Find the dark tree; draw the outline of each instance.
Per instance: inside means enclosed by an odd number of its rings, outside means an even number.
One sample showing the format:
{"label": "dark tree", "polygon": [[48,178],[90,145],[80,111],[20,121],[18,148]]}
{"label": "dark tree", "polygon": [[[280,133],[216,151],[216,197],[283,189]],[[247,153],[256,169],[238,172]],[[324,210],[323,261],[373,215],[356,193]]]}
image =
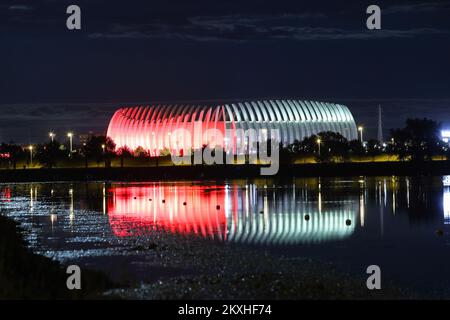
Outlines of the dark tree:
{"label": "dark tree", "polygon": [[133,153],[135,157],[140,158],[146,158],[150,156],[149,152],[142,147],[140,146],[136,148]]}
{"label": "dark tree", "polygon": [[391,130],[391,134],[393,141],[393,149],[398,154],[400,159],[406,159],[410,158],[413,161],[422,161],[431,160],[433,155],[441,154],[443,144],[439,136],[439,130],[440,126],[436,121],[425,118],[423,119],[407,119],[405,128]]}
{"label": "dark tree", "polygon": [[61,147],[60,143],[56,141],[49,142],[45,144],[39,145],[37,147],[36,156],[36,160],[38,161],[45,167],[51,168],[56,165],[58,160],[62,160],[67,156],[65,151]]}
{"label": "dark tree", "polygon": [[304,139],[301,143],[295,142],[291,149],[293,148],[297,153],[302,154],[307,154],[314,155],[318,161],[330,161],[336,158],[344,158],[348,156],[348,143],[347,139],[338,133],[332,132],[326,131],[328,132],[321,132],[316,135],[313,135]]}
{"label": "dark tree", "polygon": [[366,151],[360,140],[352,140],[348,142],[348,153],[351,155],[358,156],[362,156],[366,154]]}
{"label": "dark tree", "polygon": [[367,141],[366,151],[369,156],[373,158],[378,155],[382,154],[382,147],[379,141],[374,139],[371,139]]}
{"label": "dark tree", "polygon": [[105,165],[111,158],[115,153],[116,144],[114,142],[111,138],[104,136],[98,136],[92,135],[94,136],[90,136],[86,143],[82,148],[82,152],[84,156],[86,161],[86,166],[88,160],[94,160],[98,163],[101,161],[105,161]]}
{"label": "dark tree", "polygon": [[124,147],[120,147],[116,152],[116,156],[117,154],[120,158],[121,167],[125,166],[124,165],[124,159],[127,158],[131,158],[133,157],[133,153],[132,152],[127,146],[122,146]]}
{"label": "dark tree", "polygon": [[10,144],[2,143],[0,146],[0,153],[5,155],[5,156],[4,160],[9,162],[7,163],[12,164],[12,165],[15,170],[17,162],[26,159],[27,155],[26,151],[24,151],[22,147],[13,143],[13,142],[8,143]]}

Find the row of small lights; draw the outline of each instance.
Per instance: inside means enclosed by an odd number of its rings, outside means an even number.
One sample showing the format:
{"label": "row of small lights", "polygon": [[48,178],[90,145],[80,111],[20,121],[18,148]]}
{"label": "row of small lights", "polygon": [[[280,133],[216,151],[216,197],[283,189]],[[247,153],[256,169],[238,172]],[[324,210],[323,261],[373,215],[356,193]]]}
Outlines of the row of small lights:
{"label": "row of small lights", "polygon": [[[72,153],[73,152],[72,147],[72,143],[73,133],[68,131],[67,136],[70,140],[70,153]],[[30,156],[31,162],[32,164],[33,157],[33,153],[32,153],[34,148],[33,145],[29,145],[28,149],[30,150]],[[56,135],[54,132],[49,132],[49,136],[52,142],[53,142]],[[104,152],[106,145],[105,144],[102,144],[101,147]]]}
{"label": "row of small lights", "polygon": [[[54,141],[54,137],[57,135],[53,132],[51,132],[50,131],[49,136],[52,142]],[[71,144],[72,143],[73,133],[68,131],[67,136],[70,140]],[[30,152],[31,151],[33,150],[33,146],[31,144],[29,147]],[[103,150],[105,149],[105,145],[103,143],[102,146],[101,146]]]}
{"label": "row of small lights", "polygon": [[[57,135],[53,132],[51,132],[50,131],[49,136],[52,142],[54,141],[54,137]],[[73,132],[68,132],[67,135],[71,142],[72,143]],[[360,132],[361,138],[361,143],[362,141],[362,137],[363,127],[359,125],[358,130]],[[319,137],[316,142],[319,146],[319,151],[320,149],[321,140]],[[33,147],[31,144],[29,147],[30,152],[32,152],[33,148]],[[105,148],[105,146],[103,143],[101,147],[104,151]],[[154,132],[152,132],[152,135],[154,135]],[[167,134],[170,135],[170,133]],[[72,153],[72,150],[71,151]],[[320,151],[319,152],[320,154]]]}
{"label": "row of small lights", "polygon": [[[52,142],[54,141],[54,137],[57,135],[53,132],[51,132],[50,131],[49,136]],[[68,136],[70,140],[72,140],[73,134],[72,132],[68,132],[67,134],[67,138]],[[33,145],[31,145],[28,147],[30,151],[33,149]]]}
{"label": "row of small lights", "polygon": [[[359,125],[358,130],[360,133],[360,138],[362,144],[363,141],[362,135],[363,131],[363,128],[364,127],[360,126]],[[320,157],[320,145],[322,141],[319,137],[316,141],[318,145],[319,150],[318,151]]]}

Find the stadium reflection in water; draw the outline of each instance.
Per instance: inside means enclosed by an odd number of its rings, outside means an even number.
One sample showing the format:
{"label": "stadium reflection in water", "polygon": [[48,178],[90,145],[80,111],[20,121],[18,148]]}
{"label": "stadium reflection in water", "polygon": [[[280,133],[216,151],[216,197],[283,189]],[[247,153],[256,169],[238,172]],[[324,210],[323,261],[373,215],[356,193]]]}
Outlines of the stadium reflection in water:
{"label": "stadium reflection in water", "polygon": [[157,230],[165,230],[169,232],[187,235],[191,234],[220,241],[256,244],[284,245],[302,243],[318,243],[347,238],[354,232],[358,217],[361,205],[359,199],[344,201],[323,201],[320,190],[311,197],[304,189],[297,192],[294,185],[287,188],[271,188],[266,186],[246,185],[227,185],[215,186],[193,185],[170,185],[154,183],[156,184],[136,186],[113,185],[108,189],[107,212],[113,232],[120,237],[141,235]]}

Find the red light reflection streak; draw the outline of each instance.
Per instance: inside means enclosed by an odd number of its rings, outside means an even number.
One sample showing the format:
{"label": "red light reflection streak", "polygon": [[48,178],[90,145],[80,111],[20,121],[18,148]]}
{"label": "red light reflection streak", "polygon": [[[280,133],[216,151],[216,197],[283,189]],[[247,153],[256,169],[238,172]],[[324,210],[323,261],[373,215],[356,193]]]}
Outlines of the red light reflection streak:
{"label": "red light reflection streak", "polygon": [[6,202],[11,202],[11,189],[9,187],[5,187],[1,193],[0,192],[1,201]]}
{"label": "red light reflection streak", "polygon": [[225,210],[225,188],[221,186],[168,186],[155,183],[151,186],[112,187],[108,192],[108,213],[110,224],[115,235],[122,237],[142,234],[160,228],[174,233],[187,234],[199,234],[204,237],[226,241],[227,235],[227,220]]}

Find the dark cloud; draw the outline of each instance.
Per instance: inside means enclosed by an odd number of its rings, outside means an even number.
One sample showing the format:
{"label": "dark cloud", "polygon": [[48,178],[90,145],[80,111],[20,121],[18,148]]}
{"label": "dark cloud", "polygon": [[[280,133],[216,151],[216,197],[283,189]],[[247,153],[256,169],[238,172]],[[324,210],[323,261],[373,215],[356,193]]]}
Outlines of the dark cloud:
{"label": "dark cloud", "polygon": [[33,10],[33,7],[28,5],[16,4],[18,5],[11,5],[7,8],[10,10],[17,11],[29,11]]}
{"label": "dark cloud", "polygon": [[[332,97],[373,98],[449,98],[450,66],[448,62],[450,21],[448,17],[448,2],[391,0],[363,1],[226,0],[220,1],[198,0],[194,2],[183,0],[135,0],[127,2],[104,0],[76,0],[82,11],[82,31],[69,31],[66,27],[66,7],[74,2],[69,0],[2,0],[0,6],[0,36],[2,43],[0,54],[0,109],[0,141],[17,135],[22,140],[45,138],[47,130],[104,131],[113,110],[120,104],[74,104],[86,101],[107,102],[159,100],[184,100],[251,97],[302,98],[314,97],[318,100],[338,101]],[[382,30],[370,31],[366,29],[366,7],[374,2],[382,7]],[[415,102],[410,110],[441,117],[448,117],[441,104]],[[372,118],[364,115],[365,110],[376,111],[376,101],[368,103],[349,103],[358,121]],[[408,115],[407,103],[395,107],[405,112],[396,114],[399,118]],[[9,6],[27,6],[33,10],[9,10]],[[46,102],[68,102],[50,105]]]}
{"label": "dark cloud", "polygon": [[[387,29],[372,32],[363,27],[356,29],[347,29],[334,27],[320,26],[312,21],[326,18],[326,14],[318,13],[305,13],[296,15],[290,14],[268,15],[236,15],[214,16],[202,16],[190,17],[183,23],[170,24],[166,23],[155,23],[136,25],[114,25],[106,32],[99,32],[90,34],[90,38],[125,39],[172,39],[202,41],[238,41],[261,40],[277,40],[281,39],[302,41],[313,40],[353,40],[399,38],[410,38],[418,36],[445,34],[450,34],[450,30],[440,30],[433,28]],[[310,26],[305,25],[305,21],[309,22]]]}
{"label": "dark cloud", "polygon": [[80,134],[87,133],[91,131],[98,133],[105,133],[110,118],[118,105],[108,104],[86,103],[82,104],[24,104],[0,105],[0,110],[7,110],[0,119],[0,141],[14,141],[18,143],[35,143],[44,141],[48,136],[48,132],[52,131],[56,133],[59,140],[64,141],[67,131],[73,131],[77,137]]}
{"label": "dark cloud", "polygon": [[412,3],[399,5],[395,5],[389,6],[381,10],[383,14],[411,13],[415,13],[434,12],[444,10],[450,10],[450,1],[441,1],[439,2],[428,2]]}

